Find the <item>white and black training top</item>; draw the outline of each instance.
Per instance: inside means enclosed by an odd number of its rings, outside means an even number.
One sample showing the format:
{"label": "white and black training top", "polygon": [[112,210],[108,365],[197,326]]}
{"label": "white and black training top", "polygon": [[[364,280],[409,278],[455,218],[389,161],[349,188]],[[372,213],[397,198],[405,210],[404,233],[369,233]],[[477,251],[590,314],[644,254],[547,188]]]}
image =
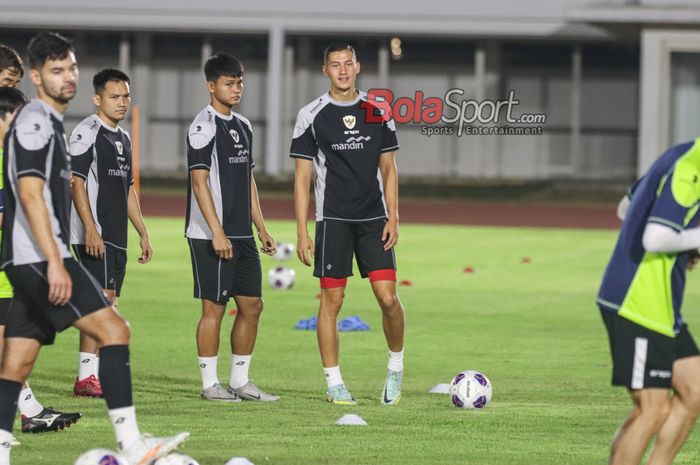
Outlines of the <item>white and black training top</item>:
{"label": "white and black training top", "polygon": [[[126,251],[128,231],[128,197],[130,188],[133,183],[132,160],[132,146],[129,134],[120,127],[112,128],[94,114],[84,119],[73,131],[69,141],[73,175],[83,178],[93,219],[104,242]],[[85,228],[73,205],[71,212],[71,244],[85,244]]]}
{"label": "white and black training top", "polygon": [[4,212],[1,262],[3,267],[11,263],[19,265],[46,261],[46,257],[37,244],[31,229],[25,212],[18,198],[18,179],[27,176],[38,177],[45,180],[43,195],[46,206],[54,239],[63,258],[70,258],[69,239],[71,194],[70,190],[71,168],[63,125],[63,115],[42,101],[35,99],[20,110],[11,126],[6,138],[7,144],[4,162],[5,208]]}
{"label": "white and black training top", "polygon": [[[381,117],[381,110],[367,100],[367,94],[360,91],[355,101],[341,102],[333,99],[325,93],[301,109],[298,114],[289,157],[312,160],[314,164],[315,178],[316,220],[369,221],[387,217],[382,178],[379,166],[381,153],[396,151],[399,147],[396,136],[395,124],[392,119]],[[368,111],[372,113],[377,121],[367,120]]]}
{"label": "white and black training top", "polygon": [[[249,120],[234,111],[229,116],[218,112],[209,104],[194,119],[188,131],[187,144],[188,171],[203,169],[209,171],[209,184],[216,212],[228,239],[241,239],[252,238],[251,203],[251,170],[255,165],[252,159],[252,128]],[[194,239],[212,239],[212,233],[202,213],[192,189],[191,175],[188,181],[188,197],[185,236]]]}

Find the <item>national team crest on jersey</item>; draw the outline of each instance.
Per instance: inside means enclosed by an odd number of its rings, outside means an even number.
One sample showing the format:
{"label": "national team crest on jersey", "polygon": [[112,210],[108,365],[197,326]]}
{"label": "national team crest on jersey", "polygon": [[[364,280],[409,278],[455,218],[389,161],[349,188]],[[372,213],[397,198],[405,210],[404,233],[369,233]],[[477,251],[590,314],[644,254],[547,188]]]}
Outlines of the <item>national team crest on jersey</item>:
{"label": "national team crest on jersey", "polygon": [[122,142],[118,141],[116,141],[115,144],[115,146],[117,150],[119,155],[122,155],[123,153],[123,146]]}
{"label": "national team crest on jersey", "polygon": [[229,133],[235,142],[238,143],[240,139],[238,132],[234,129],[230,129]]}
{"label": "national team crest on jersey", "polygon": [[343,117],[343,121],[345,125],[348,129],[352,129],[355,127],[356,121],[356,117],[353,115],[347,115]]}

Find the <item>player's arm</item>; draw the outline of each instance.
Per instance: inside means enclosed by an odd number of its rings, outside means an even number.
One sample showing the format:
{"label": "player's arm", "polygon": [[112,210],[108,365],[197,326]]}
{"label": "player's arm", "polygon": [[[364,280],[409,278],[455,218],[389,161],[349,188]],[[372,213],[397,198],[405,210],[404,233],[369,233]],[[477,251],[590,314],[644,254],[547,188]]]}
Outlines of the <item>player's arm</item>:
{"label": "player's arm", "polygon": [[212,243],[215,251],[218,256],[224,259],[229,259],[233,257],[233,250],[232,245],[225,233],[216,211],[211,191],[208,184],[209,170],[203,169],[191,169],[190,173],[193,193],[205,220],[212,231]]}
{"label": "player's arm", "polygon": [[97,258],[102,258],[105,250],[104,242],[98,230],[92,214],[85,185],[85,179],[80,176],[73,175],[71,185],[72,199],[77,213],[85,229],[85,246],[87,254]]}
{"label": "player's arm", "polygon": [[152,259],[153,251],[149,238],[146,226],[143,217],[137,193],[132,184],[129,189],[128,200],[128,216],[130,221],[136,230],[140,237],[141,256],[139,257],[138,262],[142,264],[148,263]]}
{"label": "player's arm", "polygon": [[398,225],[399,221],[398,206],[398,172],[395,159],[396,151],[381,153],[379,165],[383,182],[385,199],[388,216],[388,220],[384,228],[382,235],[382,241],[385,241],[384,250],[388,250],[398,243]]}
{"label": "player's arm", "polygon": [[295,158],[295,171],[294,198],[295,214],[297,225],[297,254],[299,259],[308,266],[311,266],[314,255],[314,244],[309,235],[307,223],[308,219],[308,209],[310,194],[309,195],[311,181],[313,172],[313,161],[301,158]]}
{"label": "player's arm", "polygon": [[48,261],[47,276],[49,287],[49,301],[56,305],[65,305],[70,299],[72,292],[72,281],[64,266],[63,261],[54,237],[49,217],[49,213],[44,200],[43,191],[45,183],[44,179],[34,176],[23,176],[18,179],[18,197],[27,218],[36,243]]}
{"label": "player's arm", "polygon": [[261,251],[266,254],[272,256],[277,252],[275,241],[266,229],[262,212],[260,205],[258,191],[254,177],[251,172],[251,214],[252,220],[258,232],[258,237],[262,244]]}

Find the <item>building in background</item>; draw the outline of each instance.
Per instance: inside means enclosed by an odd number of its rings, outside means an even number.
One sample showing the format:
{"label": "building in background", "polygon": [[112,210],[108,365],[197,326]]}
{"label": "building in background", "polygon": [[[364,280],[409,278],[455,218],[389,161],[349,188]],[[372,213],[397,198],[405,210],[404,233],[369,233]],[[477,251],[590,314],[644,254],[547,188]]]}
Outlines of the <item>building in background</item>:
{"label": "building in background", "polygon": [[[541,136],[424,136],[418,123],[399,127],[401,149],[399,161],[402,176],[479,179],[631,181],[647,167],[665,146],[700,135],[700,37],[700,8],[696,2],[677,0],[609,0],[605,3],[588,0],[446,0],[438,2],[383,2],[356,0],[349,12],[339,14],[336,4],[315,0],[288,3],[281,0],[205,1],[124,0],[104,6],[87,0],[26,0],[21,3],[0,0],[0,39],[23,52],[30,37],[39,29],[59,30],[75,38],[82,78],[78,97],[70,107],[65,124],[68,130],[92,110],[90,78],[97,70],[111,65],[125,70],[132,78],[134,102],[140,109],[140,166],[143,174],[164,176],[185,173],[185,128],[207,100],[200,64],[214,51],[227,51],[239,57],[246,67],[245,90],[241,111],[251,119],[257,137],[253,152],[260,171],[273,176],[287,176],[294,168],[286,155],[297,110],[328,87],[320,71],[323,47],[333,39],[349,40],[357,47],[362,66],[360,88],[389,87],[398,96],[413,96],[418,89],[428,96],[442,97],[450,88],[464,89],[464,99],[505,99],[511,89],[519,101],[517,112],[547,115]],[[401,39],[401,57],[390,46],[393,37]],[[22,89],[31,89],[25,78]]]}

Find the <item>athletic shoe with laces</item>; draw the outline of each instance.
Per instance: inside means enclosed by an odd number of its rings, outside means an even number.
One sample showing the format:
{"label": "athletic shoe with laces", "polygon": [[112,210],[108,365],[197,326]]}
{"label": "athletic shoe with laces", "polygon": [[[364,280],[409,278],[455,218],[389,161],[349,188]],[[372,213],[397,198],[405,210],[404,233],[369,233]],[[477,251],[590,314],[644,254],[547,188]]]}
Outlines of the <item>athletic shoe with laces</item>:
{"label": "athletic shoe with laces", "polygon": [[280,399],[280,397],[272,394],[267,393],[263,391],[251,382],[249,382],[244,385],[238,388],[229,387],[228,392],[236,395],[244,400],[248,400],[268,402],[276,401]]}
{"label": "athletic shoe with laces", "polygon": [[182,432],[173,436],[167,437],[153,437],[147,434],[143,434],[136,442],[126,449],[120,451],[126,460],[128,465],[150,465],[158,459],[164,457],[174,450],[186,440],[190,434],[189,432]]}
{"label": "athletic shoe with laces", "polygon": [[396,371],[388,370],[387,375],[382,393],[381,403],[385,405],[394,405],[399,403],[401,396],[401,387],[403,371]]}
{"label": "athletic shoe with laces", "polygon": [[326,392],[326,400],[334,404],[341,405],[356,405],[356,401],[355,399],[348,390],[345,384],[340,384],[329,387]]}
{"label": "athletic shoe with laces", "polygon": [[68,427],[72,424],[77,422],[81,417],[81,413],[65,413],[54,410],[53,407],[46,407],[38,415],[31,417],[22,416],[21,421],[21,429],[23,433],[40,433],[50,431],[56,431]]}
{"label": "athletic shoe with laces", "polygon": [[201,399],[205,400],[227,402],[239,402],[242,400],[235,393],[228,390],[224,389],[222,385],[218,383],[214,384],[214,385],[202,390],[200,394]]}
{"label": "athletic shoe with laces", "polygon": [[100,381],[95,375],[90,375],[90,376],[81,380],[80,381],[77,377],[74,383],[74,395],[78,397],[86,397],[103,398],[103,392]]}
{"label": "athletic shoe with laces", "polygon": [[21,445],[21,443],[13,434],[10,443],[10,445],[13,447]]}

